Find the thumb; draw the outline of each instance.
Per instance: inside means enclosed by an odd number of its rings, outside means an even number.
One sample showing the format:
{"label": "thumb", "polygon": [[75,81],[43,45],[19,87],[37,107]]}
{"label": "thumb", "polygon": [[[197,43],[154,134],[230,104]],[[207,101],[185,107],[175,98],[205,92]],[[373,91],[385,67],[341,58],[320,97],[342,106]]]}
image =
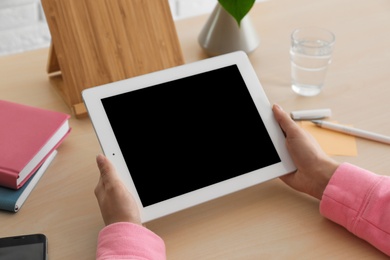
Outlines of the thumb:
{"label": "thumb", "polygon": [[96,161],[100,172],[100,175],[103,181],[105,182],[114,177],[116,175],[111,173],[115,172],[115,168],[111,162],[102,154],[100,154],[96,157]]}
{"label": "thumb", "polygon": [[286,136],[290,136],[295,135],[298,131],[299,133],[299,128],[297,124],[292,120],[288,113],[285,112],[279,105],[275,104],[274,104],[272,108],[274,115],[274,116],[276,120],[279,124]]}

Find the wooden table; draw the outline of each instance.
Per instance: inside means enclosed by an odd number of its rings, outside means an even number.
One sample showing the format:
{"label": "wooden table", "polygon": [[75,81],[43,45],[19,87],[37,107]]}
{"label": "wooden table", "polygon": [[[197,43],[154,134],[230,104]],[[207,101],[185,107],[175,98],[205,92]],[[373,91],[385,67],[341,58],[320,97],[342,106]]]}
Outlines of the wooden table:
{"label": "wooden table", "polygon": [[[319,0],[270,0],[256,4],[250,14],[261,38],[260,47],[249,56],[271,103],[279,103],[288,111],[302,109],[331,108],[333,112],[332,119],[361,128],[384,134],[390,135],[390,2],[386,0],[355,1]],[[165,240],[168,259],[313,259],[386,259],[386,256],[367,243],[351,234],[343,228],[323,218],[318,211],[319,201],[292,190],[276,179],[239,192],[151,222],[146,225]],[[89,119],[76,119],[72,116],[70,123],[73,131],[58,150],[58,155],[20,211],[15,214],[0,211],[0,235],[5,236],[41,232],[46,234],[49,240],[49,259],[94,259],[97,235],[103,224],[93,191],[99,177],[94,158],[101,150]],[[294,28],[313,25],[327,28],[334,32],[337,39],[333,62],[329,70],[325,88],[319,96],[309,98],[297,96],[290,88],[289,35]],[[0,98],[26,104],[70,113],[69,109],[49,82],[45,69],[49,50],[42,49],[0,58]],[[390,146],[361,139],[357,139],[358,157],[334,157],[339,161],[348,161],[382,175],[390,175]],[[197,44],[197,37],[208,16],[204,15],[176,22],[186,62],[207,58]]]}

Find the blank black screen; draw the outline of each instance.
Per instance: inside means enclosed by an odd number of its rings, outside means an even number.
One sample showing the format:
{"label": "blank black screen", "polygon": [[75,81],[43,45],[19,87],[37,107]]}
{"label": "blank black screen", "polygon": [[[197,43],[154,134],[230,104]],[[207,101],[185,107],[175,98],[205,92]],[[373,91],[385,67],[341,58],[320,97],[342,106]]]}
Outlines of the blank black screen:
{"label": "blank black screen", "polygon": [[237,66],[233,65],[196,75],[102,99],[103,105],[143,205],[146,206],[268,166],[281,161],[258,112]]}
{"label": "blank black screen", "polygon": [[24,259],[33,260],[42,260],[46,259],[45,256],[45,252],[44,245],[41,243],[32,243],[34,244],[29,244],[14,246],[4,247],[0,247],[0,259],[3,260],[20,260]]}

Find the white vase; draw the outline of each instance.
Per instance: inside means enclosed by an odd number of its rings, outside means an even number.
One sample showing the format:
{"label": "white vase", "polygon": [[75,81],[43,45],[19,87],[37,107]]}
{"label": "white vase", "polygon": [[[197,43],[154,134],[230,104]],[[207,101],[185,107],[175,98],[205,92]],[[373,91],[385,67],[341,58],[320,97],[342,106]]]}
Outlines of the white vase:
{"label": "white vase", "polygon": [[198,37],[198,42],[207,55],[212,56],[228,53],[233,51],[242,50],[248,54],[254,51],[260,45],[260,39],[252,23],[248,13],[241,21],[240,27],[237,22],[218,2],[217,4],[201,31],[200,35]]}

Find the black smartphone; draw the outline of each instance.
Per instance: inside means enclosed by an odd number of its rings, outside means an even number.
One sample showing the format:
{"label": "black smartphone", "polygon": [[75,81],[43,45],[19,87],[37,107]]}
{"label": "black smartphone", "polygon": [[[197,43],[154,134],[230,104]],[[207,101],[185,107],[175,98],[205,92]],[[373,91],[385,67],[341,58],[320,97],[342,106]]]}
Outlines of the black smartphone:
{"label": "black smartphone", "polygon": [[10,237],[6,237],[0,238],[0,259],[3,260],[30,259],[29,260],[48,260],[47,237],[43,234],[28,234],[26,235],[22,235]]}

